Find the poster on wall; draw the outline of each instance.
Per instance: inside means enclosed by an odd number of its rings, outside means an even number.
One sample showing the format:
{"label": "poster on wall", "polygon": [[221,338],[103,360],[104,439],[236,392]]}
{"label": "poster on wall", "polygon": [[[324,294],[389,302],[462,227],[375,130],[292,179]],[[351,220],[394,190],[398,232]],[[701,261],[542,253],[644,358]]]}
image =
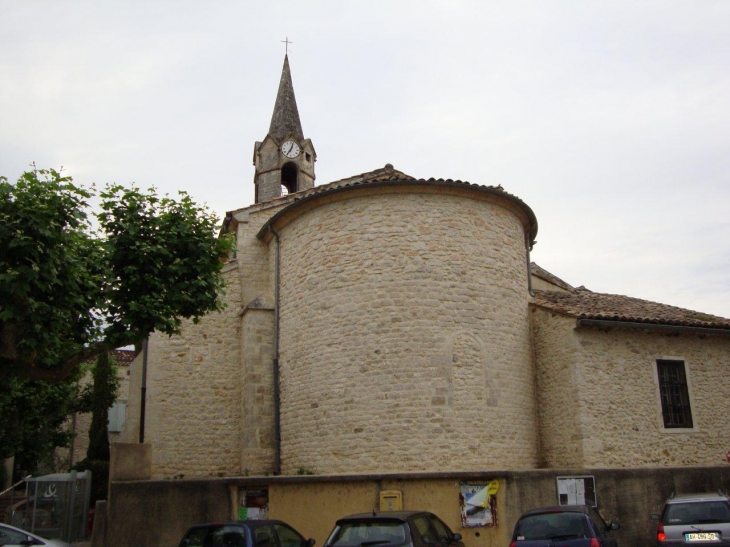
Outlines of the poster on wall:
{"label": "poster on wall", "polygon": [[259,520],[268,518],[268,490],[264,488],[253,489],[244,487],[239,487],[239,497],[238,520]]}
{"label": "poster on wall", "polygon": [[494,526],[497,524],[496,495],[499,484],[497,479],[483,482],[465,481],[460,482],[460,492],[459,497],[461,517],[461,524],[462,528],[482,527]]}

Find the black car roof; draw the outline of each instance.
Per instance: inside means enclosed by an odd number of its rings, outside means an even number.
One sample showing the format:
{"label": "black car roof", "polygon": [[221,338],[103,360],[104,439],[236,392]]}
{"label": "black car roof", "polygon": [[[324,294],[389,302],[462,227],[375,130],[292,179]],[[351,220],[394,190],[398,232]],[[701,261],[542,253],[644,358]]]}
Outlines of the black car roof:
{"label": "black car roof", "polygon": [[581,513],[588,514],[590,511],[590,507],[585,505],[563,505],[561,506],[549,506],[538,508],[533,509],[523,513],[522,517],[530,515],[547,513],[566,512],[577,513]]}
{"label": "black car roof", "polygon": [[262,520],[232,521],[226,521],[205,523],[201,523],[190,526],[190,528],[217,526],[260,526],[270,524],[287,524],[282,521],[273,519],[271,520]]}
{"label": "black car roof", "polygon": [[337,520],[337,523],[352,521],[383,520],[396,520],[405,522],[407,518],[415,515],[424,514],[431,514],[425,511],[375,511],[368,513],[362,513],[350,515]]}

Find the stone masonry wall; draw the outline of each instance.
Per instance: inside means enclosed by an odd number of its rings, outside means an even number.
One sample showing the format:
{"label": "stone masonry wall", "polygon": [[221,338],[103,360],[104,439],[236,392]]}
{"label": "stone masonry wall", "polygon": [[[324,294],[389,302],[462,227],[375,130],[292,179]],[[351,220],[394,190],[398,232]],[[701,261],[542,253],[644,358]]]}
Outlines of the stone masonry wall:
{"label": "stone masonry wall", "polygon": [[266,474],[274,471],[275,452],[274,445],[273,349],[273,309],[261,310],[254,309],[247,312],[243,319],[242,354],[243,359],[241,409],[242,423],[241,474]]}
{"label": "stone masonry wall", "polygon": [[[561,402],[576,401],[581,417],[578,425],[582,444],[582,465],[594,467],[614,467],[720,465],[726,461],[726,453],[730,444],[730,433],[727,428],[727,416],[730,412],[730,385],[727,381],[727,372],[730,367],[730,338],[684,333],[623,329],[575,328],[575,319],[553,316],[542,309],[536,312],[536,321],[543,331],[550,329],[552,335],[540,336],[544,343],[536,345],[540,403],[557,405]],[[689,391],[694,429],[665,429],[663,425],[656,365],[656,359],[675,359],[684,361],[688,372]],[[549,384],[545,381],[561,363],[570,362],[573,383],[561,386],[560,382]],[[564,426],[556,420],[546,420],[540,408],[542,438],[559,437]],[[553,441],[553,449],[548,452],[547,465],[554,467],[562,464],[561,445]]]}
{"label": "stone masonry wall", "polygon": [[243,304],[246,308],[243,314],[240,352],[242,360],[240,387],[241,429],[240,467],[242,474],[264,474],[273,472],[275,459],[274,444],[273,347],[274,315],[273,260],[270,256],[270,246],[258,240],[256,234],[269,218],[290,202],[291,198],[283,199],[236,214],[239,270],[239,281]]}
{"label": "stone masonry wall", "polygon": [[181,336],[169,337],[155,333],[150,337],[148,363],[147,416],[145,424],[145,441],[153,444],[153,477],[169,478],[181,474],[188,476],[234,475],[240,473],[240,389],[241,367],[240,363],[241,295],[238,289],[238,270],[236,262],[231,262],[223,269],[228,288],[224,297],[227,307],[222,313],[208,314],[196,325],[191,321],[184,324]]}
{"label": "stone masonry wall", "polygon": [[582,385],[577,355],[579,343],[573,335],[572,328],[575,324],[575,319],[553,314],[542,309],[531,307],[533,322],[533,341],[536,358],[537,396],[537,408],[540,432],[540,467],[580,467],[583,461],[583,426],[580,420],[585,410],[583,406]]}
{"label": "stone masonry wall", "polygon": [[[611,329],[608,333],[593,329],[580,329],[577,333],[579,337],[586,399],[592,403],[587,406],[585,421],[590,433],[585,442],[585,466],[721,465],[726,462],[726,454],[730,445],[730,431],[727,426],[727,417],[730,413],[730,383],[726,380],[730,366],[730,338],[683,333],[640,332],[623,329]],[[692,415],[695,426],[692,430],[664,429],[656,368],[656,359],[683,359],[687,368]]]}
{"label": "stone masonry wall", "polygon": [[314,188],[314,151],[310,142],[306,140],[299,156],[293,159],[288,158],[280,152],[279,147],[273,139],[267,138],[258,150],[258,160],[256,164],[257,171],[256,180],[258,195],[258,202],[263,203],[281,196],[281,167],[287,163],[296,164],[298,171],[298,191]]}
{"label": "stone masonry wall", "polygon": [[534,468],[537,462],[533,367],[531,353],[523,225],[513,213],[486,199],[405,192],[351,197],[315,208],[281,229],[281,302],[282,472],[290,474],[302,469],[320,473],[408,470]]}

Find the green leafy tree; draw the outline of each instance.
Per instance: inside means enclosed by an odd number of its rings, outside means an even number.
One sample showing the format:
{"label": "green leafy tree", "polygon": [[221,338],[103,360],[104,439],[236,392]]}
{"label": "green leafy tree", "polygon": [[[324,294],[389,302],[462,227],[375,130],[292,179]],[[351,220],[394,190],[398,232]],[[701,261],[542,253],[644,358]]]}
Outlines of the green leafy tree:
{"label": "green leafy tree", "polygon": [[90,214],[88,203],[94,192],[72,184],[72,179],[55,170],[34,169],[23,174],[15,184],[8,183],[6,177],[0,177],[0,379],[16,376],[31,379],[57,382],[67,377],[80,364],[112,349],[139,342],[155,330],[170,335],[178,333],[184,319],[198,320],[209,312],[223,309],[219,296],[223,286],[221,274],[222,260],[231,249],[231,239],[216,237],[217,220],[206,208],[195,204],[187,194],[181,192],[178,199],[158,196],[154,188],[144,192],[135,187],[108,186],[100,194],[100,212]]}
{"label": "green leafy tree", "polygon": [[9,379],[0,392],[0,459],[15,455],[16,462],[25,470],[34,473],[49,457],[57,447],[68,446],[71,439],[71,433],[64,425],[69,414],[81,409],[78,385],[76,376],[80,369],[61,382],[52,383],[16,376]]}
{"label": "green leafy tree", "polygon": [[223,308],[219,296],[223,288],[222,261],[233,246],[229,237],[216,238],[217,219],[204,207],[195,204],[187,194],[181,192],[178,199],[158,196],[155,190],[109,185],[99,194],[100,210],[92,212],[88,204],[95,191],[74,185],[72,179],[53,169],[34,169],[24,173],[14,185],[0,176],[0,386],[0,456],[10,456],[22,449],[35,459],[42,453],[68,442],[56,424],[71,411],[79,366],[115,348],[140,343],[154,330],[170,335],[178,333],[184,319],[199,320],[203,315]]}
{"label": "green leafy tree", "polygon": [[80,408],[92,412],[92,419],[89,431],[89,444],[86,458],[73,467],[80,471],[90,469],[92,472],[92,502],[107,498],[110,454],[110,444],[108,438],[108,420],[109,410],[117,399],[119,384],[115,362],[108,352],[99,355],[93,370],[93,382],[83,391]]}

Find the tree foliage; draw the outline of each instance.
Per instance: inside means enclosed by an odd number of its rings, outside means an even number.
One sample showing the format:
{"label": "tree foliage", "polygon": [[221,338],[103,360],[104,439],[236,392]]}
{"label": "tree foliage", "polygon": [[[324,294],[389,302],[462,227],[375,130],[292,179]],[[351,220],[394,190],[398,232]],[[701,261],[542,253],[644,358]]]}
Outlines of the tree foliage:
{"label": "tree foliage", "polygon": [[82,394],[81,399],[83,411],[92,412],[92,418],[89,430],[89,444],[86,458],[74,466],[75,470],[83,471],[88,469],[92,470],[92,491],[91,502],[107,498],[110,454],[110,445],[108,435],[108,428],[109,410],[116,400],[119,388],[119,380],[115,363],[108,351],[99,355],[93,370],[93,382],[87,386]]}
{"label": "tree foliage", "polygon": [[9,378],[0,393],[0,460],[15,455],[17,461],[23,468],[34,472],[40,463],[46,459],[56,448],[68,446],[72,433],[63,426],[68,416],[79,409],[79,391],[76,375],[81,371],[78,370],[62,381],[53,383],[16,376]]}
{"label": "tree foliage", "polygon": [[92,460],[110,461],[110,450],[108,436],[108,430],[109,410],[116,400],[119,386],[119,380],[114,362],[109,353],[105,352],[99,355],[93,371],[93,382],[91,386],[91,405],[92,419],[89,431],[89,445],[87,451],[87,459]]}
{"label": "tree foliage", "polygon": [[220,271],[232,244],[229,239],[216,237],[217,220],[205,207],[195,204],[187,194],[181,192],[178,199],[158,196],[155,189],[143,191],[136,187],[108,186],[98,196],[101,201],[99,212],[90,212],[89,202],[95,195],[93,190],[74,185],[72,179],[53,169],[34,169],[23,174],[15,184],[10,184],[5,177],[0,177],[0,378],[17,377],[58,382],[66,378],[78,365],[112,349],[140,342],[154,330],[170,335],[178,333],[184,319],[199,320],[204,314],[223,308],[218,297],[224,286]]}

